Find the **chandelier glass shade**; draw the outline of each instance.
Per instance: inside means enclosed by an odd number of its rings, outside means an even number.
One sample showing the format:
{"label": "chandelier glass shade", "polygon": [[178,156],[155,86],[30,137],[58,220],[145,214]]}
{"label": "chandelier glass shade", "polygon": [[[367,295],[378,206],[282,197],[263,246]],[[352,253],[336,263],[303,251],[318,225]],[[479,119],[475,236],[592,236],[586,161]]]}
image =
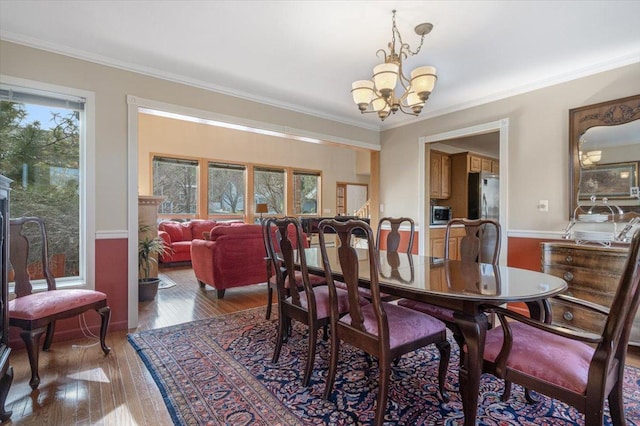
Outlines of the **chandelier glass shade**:
{"label": "chandelier glass shade", "polygon": [[[392,21],[392,41],[388,44],[389,52],[381,49],[377,53],[383,52],[384,62],[374,67],[372,80],[359,80],[352,83],[352,96],[361,113],[377,113],[380,119],[384,121],[390,114],[394,114],[399,110],[404,113],[416,116],[420,114],[425,103],[434,88],[437,79],[436,68],[431,66],[422,66],[413,70],[408,79],[404,74],[402,61],[408,57],[418,54],[423,44],[424,38],[432,29],[433,25],[429,23],[422,23],[415,27],[415,32],[421,36],[420,44],[415,52],[411,51],[409,45],[403,42],[396,25],[394,9]],[[396,39],[399,45],[399,51],[396,47]]]}

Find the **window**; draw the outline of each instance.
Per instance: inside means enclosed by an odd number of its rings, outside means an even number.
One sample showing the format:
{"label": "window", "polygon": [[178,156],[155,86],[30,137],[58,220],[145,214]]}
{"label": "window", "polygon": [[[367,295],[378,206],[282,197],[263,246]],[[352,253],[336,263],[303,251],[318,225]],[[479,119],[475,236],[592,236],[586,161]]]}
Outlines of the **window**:
{"label": "window", "polygon": [[153,157],[153,195],[165,197],[159,208],[159,214],[180,214],[195,215],[197,210],[198,192],[198,161],[192,160],[162,157]]}
{"label": "window", "polygon": [[256,204],[263,203],[267,203],[269,214],[276,214],[280,215],[284,213],[285,185],[285,174],[283,169],[273,169],[257,167],[254,170],[254,198]]}
{"label": "window", "polygon": [[[11,85],[1,84],[0,89],[0,169],[5,176],[13,180],[11,196],[11,217],[36,216],[43,218],[47,229],[51,270],[60,285],[92,282],[93,269],[87,265],[88,251],[93,252],[93,232],[88,230],[88,222],[94,223],[84,215],[87,207],[86,189],[88,185],[87,166],[90,156],[86,155],[87,145],[87,124],[85,116],[85,98]],[[38,270],[40,247],[31,247],[29,263],[35,268],[31,279],[42,279],[42,272]],[[32,234],[25,227],[25,235],[29,238]]]}
{"label": "window", "polygon": [[209,163],[208,168],[208,215],[243,215],[245,210],[244,203],[246,166],[240,165],[217,163]]}
{"label": "window", "polygon": [[295,215],[306,214],[318,215],[319,197],[319,187],[320,175],[316,172],[307,172],[293,171],[293,212]]}

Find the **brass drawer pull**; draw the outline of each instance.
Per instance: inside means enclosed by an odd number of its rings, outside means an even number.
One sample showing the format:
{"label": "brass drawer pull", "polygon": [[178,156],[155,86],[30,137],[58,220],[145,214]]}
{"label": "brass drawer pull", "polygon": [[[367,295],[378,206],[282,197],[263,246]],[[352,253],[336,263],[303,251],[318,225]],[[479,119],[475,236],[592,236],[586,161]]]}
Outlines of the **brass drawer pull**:
{"label": "brass drawer pull", "polygon": [[569,256],[566,256],[565,261],[568,263],[572,263],[573,261],[573,257],[571,255],[567,255]]}
{"label": "brass drawer pull", "polygon": [[565,313],[564,311],[563,318],[567,321],[572,321],[574,317],[572,313],[567,311]]}
{"label": "brass drawer pull", "polygon": [[570,272],[565,272],[563,276],[563,277],[565,280],[566,281],[572,281],[574,277],[572,273]]}

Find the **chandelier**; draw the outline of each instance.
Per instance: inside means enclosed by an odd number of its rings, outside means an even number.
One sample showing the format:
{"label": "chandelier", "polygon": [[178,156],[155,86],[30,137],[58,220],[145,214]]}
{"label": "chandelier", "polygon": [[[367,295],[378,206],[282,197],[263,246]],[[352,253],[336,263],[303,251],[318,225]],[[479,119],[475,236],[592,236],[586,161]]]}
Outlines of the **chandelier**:
{"label": "chandelier", "polygon": [[[391,113],[395,113],[399,110],[406,114],[418,116],[435,85],[437,76],[435,67],[429,66],[422,66],[413,70],[408,79],[404,74],[402,61],[409,56],[413,56],[419,53],[426,35],[430,33],[433,28],[432,23],[421,23],[415,27],[415,33],[421,36],[420,44],[415,52],[411,51],[409,45],[403,42],[397,27],[395,18],[396,10],[392,10],[392,41],[388,44],[389,52],[379,48],[376,54],[383,53],[385,62],[373,68],[372,80],[358,80],[353,83],[351,93],[362,114],[376,112],[383,122]],[[399,81],[403,91],[399,98],[396,94],[396,86]],[[399,45],[399,50],[396,50],[396,40]]]}

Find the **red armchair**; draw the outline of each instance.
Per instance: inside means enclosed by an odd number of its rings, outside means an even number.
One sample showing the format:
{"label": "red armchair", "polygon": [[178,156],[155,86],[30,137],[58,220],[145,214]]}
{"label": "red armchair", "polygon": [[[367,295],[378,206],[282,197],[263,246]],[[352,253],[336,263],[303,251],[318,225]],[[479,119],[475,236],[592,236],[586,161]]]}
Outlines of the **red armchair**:
{"label": "red armchair", "polygon": [[191,247],[192,266],[200,287],[204,288],[205,284],[214,287],[217,291],[218,298],[223,298],[225,289],[235,287],[266,282],[265,267],[265,259],[266,253],[260,225],[248,224],[233,226],[216,226],[211,231],[210,240],[193,240]]}
{"label": "red armchair", "polygon": [[228,225],[228,222],[220,223],[213,220],[192,220],[187,222],[165,221],[161,222],[158,226],[158,235],[162,238],[167,249],[167,253],[159,258],[160,263],[186,262],[191,261],[191,244],[193,239],[204,239],[203,233],[211,231],[213,227],[221,225]]}
{"label": "red armchair", "polygon": [[[216,226],[211,231],[210,240],[203,240],[193,239],[191,246],[191,256],[193,270],[201,288],[207,285],[216,288],[218,298],[224,298],[225,289],[261,283],[265,283],[267,279],[265,265],[266,250],[261,225],[247,224],[240,224],[233,226]],[[295,228],[289,232],[295,233]]]}

